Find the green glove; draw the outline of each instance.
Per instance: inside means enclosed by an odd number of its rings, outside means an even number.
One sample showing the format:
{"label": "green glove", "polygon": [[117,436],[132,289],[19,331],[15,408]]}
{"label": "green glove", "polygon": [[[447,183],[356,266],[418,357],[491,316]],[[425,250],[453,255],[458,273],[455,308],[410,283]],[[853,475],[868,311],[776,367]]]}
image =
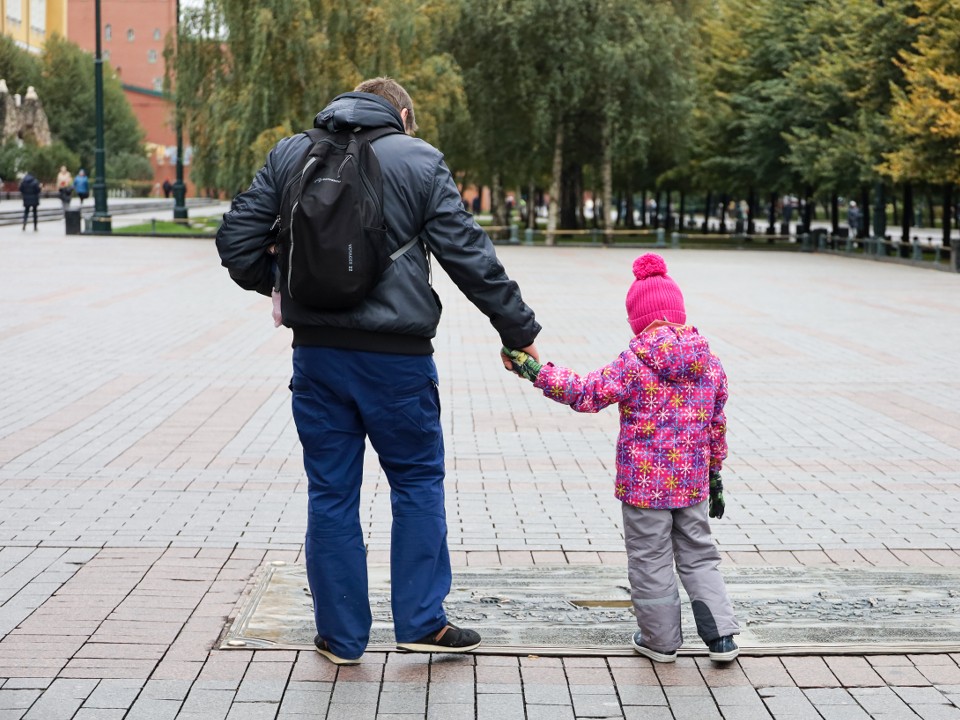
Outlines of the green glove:
{"label": "green glove", "polygon": [[512,371],[519,376],[532,382],[536,380],[539,374],[542,364],[526,353],[522,351],[510,349],[504,346],[501,351],[505,355],[510,359],[512,367]]}
{"label": "green glove", "polygon": [[725,505],[723,494],[723,487],[721,477],[718,472],[711,472],[709,484],[710,491],[708,513],[710,518],[722,519],[724,513]]}

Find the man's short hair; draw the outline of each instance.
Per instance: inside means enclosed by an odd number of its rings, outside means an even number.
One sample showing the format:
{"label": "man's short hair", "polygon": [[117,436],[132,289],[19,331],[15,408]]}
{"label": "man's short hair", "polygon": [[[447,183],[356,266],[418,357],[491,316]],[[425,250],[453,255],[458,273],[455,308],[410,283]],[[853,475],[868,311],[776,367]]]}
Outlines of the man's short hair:
{"label": "man's short hair", "polygon": [[387,77],[379,77],[363,81],[353,91],[374,94],[383,97],[400,112],[404,109],[408,110],[407,123],[407,130],[414,133],[417,129],[414,111],[413,102],[409,94],[401,85],[391,78]]}

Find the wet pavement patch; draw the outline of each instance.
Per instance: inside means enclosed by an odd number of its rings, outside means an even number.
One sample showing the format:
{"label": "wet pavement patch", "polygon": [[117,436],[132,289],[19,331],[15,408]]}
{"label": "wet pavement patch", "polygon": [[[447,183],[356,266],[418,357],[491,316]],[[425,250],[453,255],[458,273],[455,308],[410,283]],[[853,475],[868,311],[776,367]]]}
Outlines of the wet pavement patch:
{"label": "wet pavement patch", "polygon": [[[960,570],[925,569],[735,567],[723,571],[742,628],[738,642],[744,654],[854,654],[900,652],[960,652]],[[478,630],[484,639],[480,651],[493,654],[600,655],[632,654],[628,641],[635,630],[625,569],[602,566],[561,566],[512,568],[457,568],[445,606],[450,621]],[[311,601],[304,567],[279,563],[261,567],[220,639],[223,649],[311,649],[314,630]],[[370,566],[370,597],[374,620],[369,651],[395,650],[389,600],[389,568]],[[681,591],[685,642],[682,655],[706,652],[695,631],[687,597]]]}

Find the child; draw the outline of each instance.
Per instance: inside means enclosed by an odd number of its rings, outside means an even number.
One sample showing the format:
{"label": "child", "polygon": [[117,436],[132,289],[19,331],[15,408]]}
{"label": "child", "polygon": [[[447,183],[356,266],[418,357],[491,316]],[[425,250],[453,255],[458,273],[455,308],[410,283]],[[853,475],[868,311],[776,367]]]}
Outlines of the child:
{"label": "child", "polygon": [[691,601],[697,629],[713,661],[729,662],[740,652],[732,637],[740,631],[719,570],[720,557],[711,537],[707,516],[721,518],[724,510],[720,469],[726,454],[724,405],[727,399],[727,379],[720,363],[696,328],[687,325],[681,290],[667,274],[664,259],[653,253],[636,258],[632,268],[636,279],[625,298],[629,321],[635,335],[626,351],[609,364],[582,377],[565,368],[539,362],[524,353],[504,348],[517,374],[530,380],[548,397],[581,412],[595,412],[619,402],[620,430],[617,446],[616,498],[621,499],[632,601],[639,628],[631,640],[637,652],[657,662],[673,662],[682,643],[679,596],[673,562]]}

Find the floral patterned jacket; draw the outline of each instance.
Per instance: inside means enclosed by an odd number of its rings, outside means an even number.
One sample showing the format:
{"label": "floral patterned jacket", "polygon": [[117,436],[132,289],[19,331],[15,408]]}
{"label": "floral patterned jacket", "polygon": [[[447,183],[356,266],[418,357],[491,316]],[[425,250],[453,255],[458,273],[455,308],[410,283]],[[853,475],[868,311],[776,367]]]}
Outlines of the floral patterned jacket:
{"label": "floral patterned jacket", "polygon": [[535,384],[546,396],[581,412],[596,412],[613,403],[620,403],[620,429],[616,453],[617,474],[615,496],[623,502],[640,508],[673,509],[694,505],[709,497],[709,470],[720,471],[727,452],[724,407],[727,397],[727,379],[719,359],[711,352],[707,342],[693,326],[662,326],[640,333],[630,341],[629,349],[609,364],[582,377],[568,369],[548,364],[543,365]]}

